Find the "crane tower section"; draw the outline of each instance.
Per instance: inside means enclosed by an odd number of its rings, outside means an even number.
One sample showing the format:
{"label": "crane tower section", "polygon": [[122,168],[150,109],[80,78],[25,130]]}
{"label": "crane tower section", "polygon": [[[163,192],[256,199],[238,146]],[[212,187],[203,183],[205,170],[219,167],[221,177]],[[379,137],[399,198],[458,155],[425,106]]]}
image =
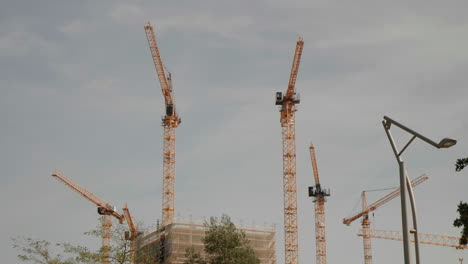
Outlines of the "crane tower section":
{"label": "crane tower section", "polygon": [[158,77],[163,96],[165,100],[165,111],[166,113],[162,120],[162,125],[164,129],[163,142],[163,174],[162,207],[162,225],[164,226],[172,223],[174,217],[175,197],[175,188],[176,142],[176,129],[181,122],[181,120],[177,114],[172,90],[172,80],[171,73],[168,73],[167,79],[157,44],[153,28],[151,24],[147,23],[144,28],[155,67]]}
{"label": "crane tower section", "polygon": [[316,243],[316,264],[326,264],[326,241],[325,208],[326,197],[330,196],[330,192],[325,190],[321,188],[314,146],[311,144],[309,148],[314,176],[315,183],[315,187],[309,187],[309,197],[314,197],[315,207],[315,221]]}
{"label": "crane tower section", "polygon": [[280,121],[282,129],[283,168],[283,178],[284,222],[285,244],[285,264],[298,264],[298,242],[297,203],[297,191],[296,168],[296,150],[295,115],[296,109],[295,105],[300,102],[299,98],[296,94],[295,89],[295,85],[304,43],[303,39],[299,38],[297,41],[288,87],[285,96],[280,92],[276,92],[276,105],[280,105]]}

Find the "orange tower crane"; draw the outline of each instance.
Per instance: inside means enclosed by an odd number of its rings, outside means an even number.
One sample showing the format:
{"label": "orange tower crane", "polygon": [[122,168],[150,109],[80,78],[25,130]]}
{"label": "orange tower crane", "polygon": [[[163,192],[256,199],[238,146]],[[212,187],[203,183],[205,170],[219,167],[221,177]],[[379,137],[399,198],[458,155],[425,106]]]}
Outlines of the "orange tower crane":
{"label": "orange tower crane", "polygon": [[130,230],[125,232],[125,239],[130,241],[130,260],[131,264],[135,264],[135,242],[136,238],[142,233],[139,233],[133,219],[132,215],[131,215],[127,205],[127,203],[123,209],[124,217],[128,225],[129,229]]}
{"label": "orange tower crane", "polygon": [[326,197],[330,196],[330,192],[322,189],[320,182],[317,165],[314,146],[311,144],[309,148],[310,152],[312,166],[314,175],[315,185],[315,191],[313,187],[309,187],[309,197],[314,197],[315,207],[315,222],[316,244],[316,264],[326,264],[326,248],[325,215],[325,207]]}
{"label": "orange tower crane", "polygon": [[[368,206],[365,194],[367,191],[363,191],[361,196],[362,200],[362,211],[359,213],[351,217],[343,219],[343,224],[348,225],[355,220],[361,217],[363,217],[361,222],[362,226],[363,233],[364,259],[364,264],[372,264],[371,237],[369,233],[370,227],[369,212],[373,211],[398,196],[399,196],[400,192],[399,188],[398,188],[375,202]],[[422,175],[412,181],[411,184],[413,187],[423,182],[429,178],[424,175]]]}
{"label": "orange tower crane", "polygon": [[124,216],[116,212],[116,208],[112,206],[86,189],[73,182],[69,179],[57,172],[53,172],[52,176],[63,183],[65,185],[85,198],[97,206],[97,210],[98,214],[102,215],[101,221],[102,225],[102,257],[101,264],[110,264],[110,246],[112,222],[110,216],[114,217],[122,224],[124,220]]}
{"label": "orange tower crane", "polygon": [[295,87],[304,41],[300,37],[297,41],[288,87],[285,96],[280,92],[276,92],[276,105],[281,105],[280,114],[280,121],[282,129],[283,155],[283,169],[284,215],[285,251],[285,264],[298,264],[298,242],[297,203],[297,192],[296,169],[296,146],[295,119],[296,105],[300,102],[299,97],[295,91]]}
{"label": "orange tower crane", "polygon": [[[468,249],[468,245],[460,246],[459,243],[460,238],[458,237],[439,235],[430,234],[418,233],[420,243],[423,244],[437,245],[439,246],[452,247],[458,249]],[[403,240],[401,231],[376,230],[370,229],[372,230],[368,230],[368,234],[373,238],[401,241]],[[358,236],[364,236],[364,230],[361,230]],[[414,243],[414,238],[410,241]]]}
{"label": "orange tower crane", "polygon": [[160,85],[165,101],[165,105],[166,113],[162,120],[162,126],[164,127],[163,158],[163,172],[162,223],[163,226],[173,223],[175,202],[175,178],[176,135],[176,129],[181,122],[176,110],[174,99],[172,92],[172,82],[171,73],[168,73],[168,77],[166,78],[163,64],[160,55],[152,25],[148,22],[144,28],[155,67],[159,80]]}

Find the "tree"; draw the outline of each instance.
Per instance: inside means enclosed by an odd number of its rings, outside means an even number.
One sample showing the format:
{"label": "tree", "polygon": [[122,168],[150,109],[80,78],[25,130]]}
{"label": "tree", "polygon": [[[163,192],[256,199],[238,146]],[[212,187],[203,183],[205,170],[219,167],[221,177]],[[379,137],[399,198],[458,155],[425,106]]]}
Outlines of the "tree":
{"label": "tree", "polygon": [[460,217],[456,219],[455,220],[453,224],[456,227],[462,227],[461,236],[459,243],[461,245],[467,245],[468,243],[468,203],[464,202],[460,202],[458,206],[457,212],[459,212]]}
{"label": "tree", "polygon": [[460,158],[462,159],[457,159],[455,166],[456,166],[456,171],[461,171],[463,169],[467,166],[468,166],[468,158]]}
{"label": "tree", "polygon": [[202,240],[204,247],[204,252],[206,256],[202,257],[200,253],[196,252],[193,247],[186,250],[186,255],[187,259],[184,264],[259,264],[260,262],[251,246],[250,246],[245,234],[243,231],[238,230],[227,215],[222,215],[220,220],[214,217],[211,217],[209,222],[205,222],[205,236]]}
{"label": "tree", "polygon": [[[462,228],[460,241],[459,242],[460,245],[467,245],[468,243],[468,203],[464,202],[459,202],[457,211],[459,214],[459,218],[455,219],[453,223],[454,227]],[[465,168],[468,164],[468,158],[457,159],[455,166],[456,164],[456,171],[460,171]]]}
{"label": "tree", "polygon": [[[19,237],[11,239],[14,248],[21,252],[17,257],[22,261],[37,264],[95,264],[100,263],[102,254],[102,249],[94,251],[84,246],[69,244],[71,243],[59,243],[53,244],[45,240],[37,240],[30,238]],[[125,239],[126,225],[114,225],[111,239],[112,243],[111,252],[111,264],[130,264],[130,242]],[[84,233],[86,235],[102,238],[102,225],[99,223],[95,229]]]}
{"label": "tree", "polygon": [[188,248],[187,247],[186,254],[187,261],[184,262],[184,264],[207,264],[205,260],[201,257],[200,253],[195,251],[196,250],[192,247]]}
{"label": "tree", "polygon": [[[43,240],[36,240],[29,238],[12,238],[13,247],[21,252],[21,254],[18,254],[18,257],[21,261],[42,264],[67,264],[78,263],[80,262],[76,262],[71,258],[66,258],[60,254],[56,254],[52,253],[52,246],[50,242]],[[54,246],[61,246],[61,244],[57,244]]]}
{"label": "tree", "polygon": [[[130,242],[127,240],[125,240],[125,231],[127,231],[127,226],[122,224],[113,225],[111,236],[111,243],[110,256],[111,264],[125,264],[130,263]],[[101,238],[103,233],[101,219],[100,217],[98,226],[94,229],[84,233],[86,235]],[[87,248],[81,248],[84,250],[83,252],[79,251],[81,247],[75,247],[79,254],[86,252]],[[104,249],[102,247],[98,252],[94,252],[100,256],[101,256]]]}

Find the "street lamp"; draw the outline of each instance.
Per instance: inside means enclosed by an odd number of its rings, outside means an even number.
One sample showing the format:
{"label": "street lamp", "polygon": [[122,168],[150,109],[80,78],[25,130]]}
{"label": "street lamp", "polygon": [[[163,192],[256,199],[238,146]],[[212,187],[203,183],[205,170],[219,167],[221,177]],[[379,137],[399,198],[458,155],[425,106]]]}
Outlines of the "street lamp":
{"label": "street lamp", "polygon": [[[410,232],[414,235],[415,245],[416,264],[420,264],[419,247],[419,242],[417,224],[416,206],[414,196],[413,189],[410,181],[407,175],[401,155],[413,141],[416,137],[437,148],[448,148],[454,146],[457,141],[449,138],[444,138],[438,143],[425,137],[418,133],[401,124],[386,116],[384,116],[384,120],[382,122],[384,128],[391,145],[399,166],[400,178],[400,186],[401,208],[402,220],[403,242],[404,256],[405,264],[410,264],[410,243],[409,236]],[[399,152],[390,131],[391,125],[394,125],[413,135],[413,136]],[[406,196],[407,192],[409,196],[411,204],[413,225],[413,229],[409,231],[407,219],[407,207]]]}

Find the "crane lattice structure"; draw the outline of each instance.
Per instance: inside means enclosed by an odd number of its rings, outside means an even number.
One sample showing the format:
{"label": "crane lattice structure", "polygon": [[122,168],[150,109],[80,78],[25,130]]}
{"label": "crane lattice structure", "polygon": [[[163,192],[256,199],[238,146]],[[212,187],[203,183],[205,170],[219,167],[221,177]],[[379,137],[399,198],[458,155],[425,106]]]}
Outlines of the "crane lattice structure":
{"label": "crane lattice structure", "polygon": [[133,219],[132,215],[131,215],[127,205],[127,203],[123,209],[124,217],[126,221],[129,228],[129,231],[125,232],[125,239],[130,241],[130,260],[131,264],[135,264],[135,258],[136,254],[135,250],[136,250],[135,246],[135,242],[136,238],[142,233],[138,232],[138,231]]}
{"label": "crane lattice structure", "polygon": [[284,218],[285,248],[285,264],[298,264],[298,242],[297,203],[297,191],[296,168],[296,152],[295,113],[297,110],[295,105],[300,102],[299,98],[296,94],[295,87],[304,41],[300,37],[297,41],[288,87],[285,96],[280,92],[276,92],[276,105],[281,105],[280,114],[280,121],[282,129],[283,155],[283,172]]}
{"label": "crane lattice structure", "polygon": [[[348,218],[343,218],[343,224],[348,225],[355,220],[361,217],[363,217],[361,222],[362,226],[363,233],[364,259],[364,264],[372,264],[371,238],[369,233],[370,227],[369,212],[373,211],[396,197],[400,195],[400,189],[398,188],[395,190],[368,206],[367,204],[367,200],[365,195],[366,191],[363,191],[361,195],[362,201],[362,211],[355,215]],[[422,175],[412,181],[411,184],[413,187],[427,180],[428,176]]]}
{"label": "crane lattice structure", "polygon": [[315,224],[316,246],[316,264],[327,264],[326,247],[326,240],[325,207],[326,197],[330,196],[330,192],[322,188],[320,183],[314,145],[313,147],[312,143],[309,148],[314,176],[315,184],[315,191],[313,187],[309,187],[309,197],[314,197],[315,207]]}
{"label": "crane lattice structure", "polygon": [[[419,241],[422,244],[427,244],[440,246],[451,247],[458,249],[468,249],[468,245],[461,246],[459,243],[460,239],[459,237],[449,236],[430,234],[418,233]],[[377,230],[371,229],[366,232],[370,237],[375,238],[391,240],[402,241],[403,240],[401,231]],[[359,234],[358,232],[358,236],[364,236],[365,232],[361,229]],[[409,240],[414,243],[414,239]]]}
{"label": "crane lattice structure", "polygon": [[166,77],[163,64],[161,58],[157,44],[153,28],[151,24],[147,23],[144,28],[155,67],[159,80],[160,85],[165,102],[166,113],[162,120],[162,126],[164,127],[163,144],[163,172],[162,223],[163,226],[171,224],[174,218],[175,196],[175,188],[176,142],[176,129],[181,122],[181,120],[176,111],[174,99],[172,92],[172,80],[170,71],[167,78]]}
{"label": "crane lattice structure", "polygon": [[86,189],[73,182],[69,179],[57,172],[55,172],[51,175],[68,187],[82,196],[97,206],[97,210],[98,214],[102,215],[101,221],[102,227],[102,250],[101,248],[102,255],[101,264],[110,264],[111,234],[112,222],[110,216],[114,217],[122,224],[124,220],[124,216],[116,212],[116,208],[112,206]]}

